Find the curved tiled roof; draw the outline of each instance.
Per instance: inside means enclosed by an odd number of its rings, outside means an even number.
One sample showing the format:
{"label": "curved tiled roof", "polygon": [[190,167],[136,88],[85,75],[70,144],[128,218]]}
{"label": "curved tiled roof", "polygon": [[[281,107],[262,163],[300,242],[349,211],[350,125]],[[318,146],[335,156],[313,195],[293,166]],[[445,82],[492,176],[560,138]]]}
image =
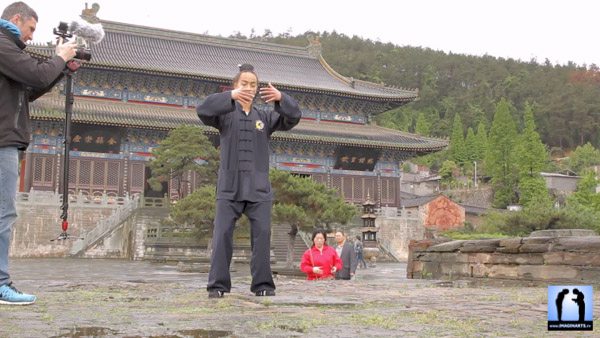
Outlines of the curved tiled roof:
{"label": "curved tiled roof", "polygon": [[[241,63],[249,63],[254,65],[262,83],[271,82],[285,88],[295,88],[311,92],[322,92],[347,96],[397,102],[401,104],[417,99],[417,91],[395,88],[345,77],[334,71],[321,56],[309,53],[309,47],[295,47],[262,42],[210,36],[107,21],[102,21],[106,36],[99,44],[91,46],[93,58],[88,66],[121,69],[134,69],[139,71],[163,73],[192,77],[215,79],[229,82],[237,72],[237,65]],[[46,47],[33,45],[28,49],[45,54],[53,52]]]}
{"label": "curved tiled roof", "polygon": [[[441,150],[448,145],[444,140],[433,139],[376,126],[334,122],[303,120],[293,130],[285,132],[276,132],[272,135],[274,140],[282,140],[324,144],[347,145],[408,151],[425,152]],[[202,125],[194,109],[150,104],[125,102],[113,100],[77,97],[74,102],[72,118],[74,122],[94,124],[169,130],[183,124],[192,124],[202,126],[207,132],[217,134],[216,129]],[[30,111],[32,118],[39,120],[64,120],[64,97],[53,92],[44,96],[32,103]]]}

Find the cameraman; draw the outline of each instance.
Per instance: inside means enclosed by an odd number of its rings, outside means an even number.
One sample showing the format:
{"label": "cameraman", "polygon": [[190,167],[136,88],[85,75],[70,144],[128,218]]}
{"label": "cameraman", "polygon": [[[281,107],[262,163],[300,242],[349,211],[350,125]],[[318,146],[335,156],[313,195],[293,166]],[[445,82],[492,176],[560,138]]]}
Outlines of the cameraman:
{"label": "cameraman", "polygon": [[30,122],[28,104],[50,90],[54,84],[60,80],[67,61],[71,60],[76,55],[76,42],[66,43],[58,42],[55,56],[46,61],[39,61],[23,51],[28,41],[32,39],[38,20],[36,12],[23,2],[16,2],[6,7],[1,16],[0,25],[0,304],[17,305],[33,304],[36,300],[36,296],[21,293],[13,286],[8,273],[8,251],[13,225],[17,217],[15,203],[18,174],[18,151],[24,151],[28,146],[30,139]]}

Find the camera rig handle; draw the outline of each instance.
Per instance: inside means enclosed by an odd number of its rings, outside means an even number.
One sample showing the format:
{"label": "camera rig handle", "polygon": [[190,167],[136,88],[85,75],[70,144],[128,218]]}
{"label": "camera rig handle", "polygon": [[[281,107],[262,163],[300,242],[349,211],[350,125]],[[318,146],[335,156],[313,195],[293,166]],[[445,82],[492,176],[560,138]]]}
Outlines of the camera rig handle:
{"label": "camera rig handle", "polygon": [[80,65],[77,61],[72,60],[67,63],[64,72],[66,78],[65,91],[65,106],[64,143],[63,170],[62,192],[61,219],[62,219],[61,226],[62,231],[59,236],[51,241],[57,241],[69,239],[78,239],[79,237],[69,235],[67,231],[69,224],[68,219],[69,197],[69,192],[68,188],[69,184],[70,155],[71,141],[71,124],[72,110],[74,101],[73,86],[73,74],[79,69]]}

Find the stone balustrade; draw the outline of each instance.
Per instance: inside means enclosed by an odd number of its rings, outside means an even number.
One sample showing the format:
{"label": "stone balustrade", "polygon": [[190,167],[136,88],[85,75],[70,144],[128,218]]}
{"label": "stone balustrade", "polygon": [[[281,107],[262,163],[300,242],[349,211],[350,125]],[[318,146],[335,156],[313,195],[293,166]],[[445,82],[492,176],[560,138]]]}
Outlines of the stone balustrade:
{"label": "stone balustrade", "polygon": [[[80,192],[77,194],[69,194],[69,205],[75,207],[91,207],[95,208],[102,207],[113,208],[124,205],[128,203],[137,196],[118,196],[112,193],[106,194],[94,195],[84,194]],[[16,199],[16,204],[35,205],[61,205],[62,201],[63,195],[50,191],[39,191],[33,190],[29,192],[17,192]]]}

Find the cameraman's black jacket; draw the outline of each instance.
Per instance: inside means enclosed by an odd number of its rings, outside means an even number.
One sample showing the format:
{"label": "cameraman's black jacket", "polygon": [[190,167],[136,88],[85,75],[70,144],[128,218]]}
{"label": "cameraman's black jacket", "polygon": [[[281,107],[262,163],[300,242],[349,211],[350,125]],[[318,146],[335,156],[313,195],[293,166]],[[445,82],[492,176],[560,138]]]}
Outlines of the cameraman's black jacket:
{"label": "cameraman's black jacket", "polygon": [[39,61],[22,50],[27,46],[7,29],[0,27],[0,147],[10,146],[25,150],[30,142],[30,130],[29,103],[50,90],[55,83],[61,78],[62,71],[65,67],[65,61],[57,55],[46,61]]}

